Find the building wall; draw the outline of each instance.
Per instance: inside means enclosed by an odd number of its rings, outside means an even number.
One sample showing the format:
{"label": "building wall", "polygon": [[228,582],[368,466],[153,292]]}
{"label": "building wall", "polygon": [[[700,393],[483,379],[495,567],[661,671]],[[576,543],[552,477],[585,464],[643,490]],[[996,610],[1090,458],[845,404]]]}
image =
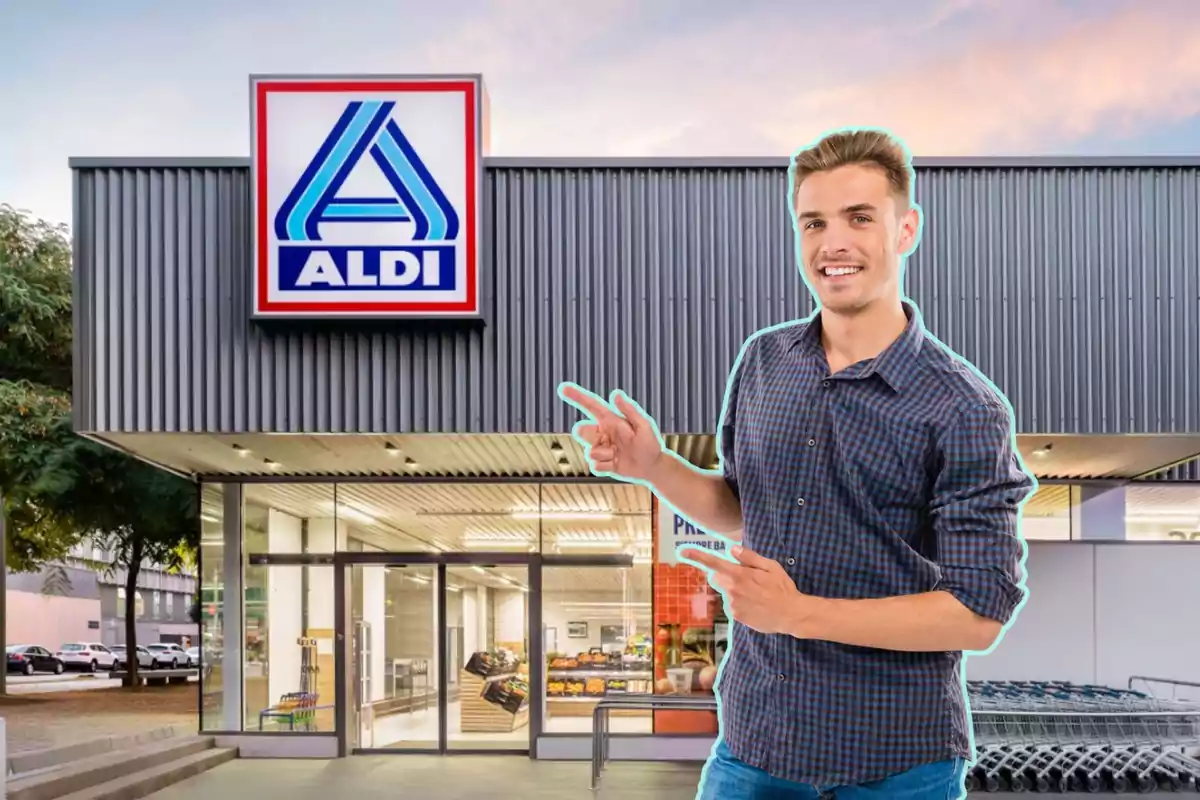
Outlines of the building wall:
{"label": "building wall", "polygon": [[1200,547],[1191,544],[1131,543],[1030,542],[1027,565],[1030,599],[992,654],[967,657],[966,668],[969,680],[1061,680],[1124,687],[1133,675],[1200,682],[1200,641],[1184,632],[1200,604],[1200,583],[1195,577],[1200,568]]}
{"label": "building wall", "polygon": [[102,641],[100,600],[93,598],[57,596],[32,592],[7,590],[6,597],[5,643],[10,644],[26,644],[39,645],[55,651],[64,643]]}
{"label": "building wall", "polygon": [[[625,388],[658,419],[664,432],[711,432],[716,424],[728,372],[743,340],[756,329],[809,313],[810,303],[794,263],[784,164],[773,160],[721,167],[715,162],[565,163],[490,160],[485,179],[486,328],[263,326],[250,322],[251,248],[249,173],[246,162],[73,161],[76,204],[77,343],[75,413],[79,431],[334,432],[552,432],[568,430],[575,416],[554,394],[559,381],[575,380],[600,391]],[[1018,431],[1075,433],[1178,432],[1200,430],[1200,406],[1188,400],[1187,377],[1200,359],[1200,339],[1180,333],[1200,328],[1195,213],[1200,167],[1141,162],[928,162],[918,165],[917,196],[927,215],[922,244],[909,264],[907,286],[934,333],[975,363],[1004,390],[1017,410]]]}

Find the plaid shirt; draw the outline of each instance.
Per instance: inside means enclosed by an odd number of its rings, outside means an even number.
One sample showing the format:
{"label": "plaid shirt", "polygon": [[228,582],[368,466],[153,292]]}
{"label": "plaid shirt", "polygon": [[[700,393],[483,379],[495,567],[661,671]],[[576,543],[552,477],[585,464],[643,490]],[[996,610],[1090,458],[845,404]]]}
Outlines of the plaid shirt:
{"label": "plaid shirt", "polygon": [[[820,316],[761,332],[750,339],[731,378],[720,434],[723,473],[742,503],[744,544],[759,554],[780,561],[802,593],[833,598],[875,598],[945,589],[978,614],[1007,623],[1025,594],[1020,564],[1025,549],[1017,528],[1020,502],[1037,487],[1016,456],[1010,410],[999,392],[925,331],[918,309],[905,302],[909,322],[903,334],[879,356],[831,375],[820,340]],[[932,761],[958,756],[974,758],[959,652],[901,652],[763,634],[738,625],[718,685],[724,739],[736,757],[781,779],[819,785],[864,783]]]}

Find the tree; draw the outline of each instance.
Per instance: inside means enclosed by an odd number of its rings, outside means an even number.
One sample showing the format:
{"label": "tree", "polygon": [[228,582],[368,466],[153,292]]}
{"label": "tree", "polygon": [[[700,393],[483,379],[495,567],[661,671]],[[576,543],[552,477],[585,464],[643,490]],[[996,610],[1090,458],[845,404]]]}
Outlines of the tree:
{"label": "tree", "polygon": [[[0,205],[0,493],[7,516],[6,557],[14,571],[31,571],[62,557],[78,542],[89,537],[115,554],[115,566],[126,568],[126,645],[136,654],[136,585],[142,561],[149,560],[173,569],[187,562],[198,545],[199,529],[197,491],[193,483],[75,434],[71,414],[72,292],[71,249],[65,228],[37,221],[7,205]],[[138,686],[136,657],[129,658],[130,685]]]}
{"label": "tree", "polygon": [[62,557],[80,538],[80,533],[45,498],[66,490],[71,483],[70,467],[77,448],[85,442],[73,432],[70,413],[71,343],[71,277],[70,246],[65,229],[34,220],[7,205],[0,205],[0,495],[7,521],[7,566],[15,571],[33,571],[46,561]]}

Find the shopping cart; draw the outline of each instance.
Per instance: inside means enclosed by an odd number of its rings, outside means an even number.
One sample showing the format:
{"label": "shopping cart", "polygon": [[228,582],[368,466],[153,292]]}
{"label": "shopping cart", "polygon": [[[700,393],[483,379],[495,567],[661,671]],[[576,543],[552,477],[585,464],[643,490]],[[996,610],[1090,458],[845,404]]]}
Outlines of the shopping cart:
{"label": "shopping cart", "polygon": [[977,760],[967,777],[967,790],[1060,792],[1085,790],[1090,792],[1200,789],[1200,761],[1185,752],[1200,745],[1200,702],[1160,699],[1144,693],[1101,686],[1051,682],[1013,682],[968,682],[968,689],[975,733]]}

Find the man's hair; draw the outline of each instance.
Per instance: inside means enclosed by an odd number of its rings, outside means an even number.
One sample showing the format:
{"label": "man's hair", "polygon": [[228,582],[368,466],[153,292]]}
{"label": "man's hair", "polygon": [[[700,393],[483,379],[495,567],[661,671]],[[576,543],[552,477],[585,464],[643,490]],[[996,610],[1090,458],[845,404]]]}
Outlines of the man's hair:
{"label": "man's hair", "polygon": [[841,131],[827,135],[811,146],[800,151],[793,157],[790,167],[793,179],[793,207],[801,183],[814,173],[831,171],[847,165],[870,165],[882,169],[905,209],[910,201],[914,175],[907,151],[897,139],[884,131],[869,129]]}

